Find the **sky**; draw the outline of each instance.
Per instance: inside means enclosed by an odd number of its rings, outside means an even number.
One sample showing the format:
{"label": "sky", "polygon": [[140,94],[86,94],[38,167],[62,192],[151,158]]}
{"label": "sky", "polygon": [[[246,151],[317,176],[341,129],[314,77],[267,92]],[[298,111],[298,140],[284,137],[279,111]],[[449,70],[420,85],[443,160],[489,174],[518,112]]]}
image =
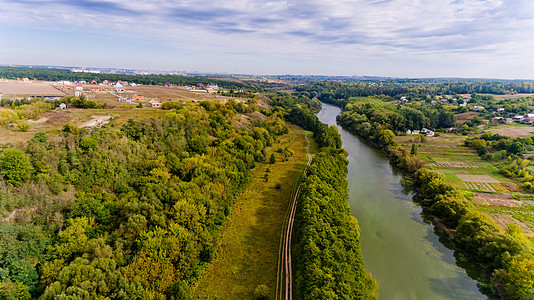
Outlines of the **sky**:
{"label": "sky", "polygon": [[154,70],[198,72],[261,74],[356,75],[406,77],[455,77],[521,79],[534,79],[534,0],[250,0],[181,0],[177,1],[131,0],[0,0],[0,64],[52,65],[88,67],[107,67]]}

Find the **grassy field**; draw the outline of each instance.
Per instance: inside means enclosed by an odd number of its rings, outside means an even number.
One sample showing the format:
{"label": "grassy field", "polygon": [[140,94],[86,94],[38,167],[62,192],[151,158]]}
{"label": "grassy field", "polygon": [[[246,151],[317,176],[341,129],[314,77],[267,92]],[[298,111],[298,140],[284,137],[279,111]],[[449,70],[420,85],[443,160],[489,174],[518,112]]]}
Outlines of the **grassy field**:
{"label": "grassy field", "polygon": [[[295,126],[290,126],[290,133],[280,138],[280,143],[274,145],[271,150],[286,146],[295,153],[288,161],[271,164],[259,163],[252,173],[250,186],[244,193],[242,198],[235,206],[232,214],[221,232],[221,243],[216,257],[206,270],[203,276],[192,288],[193,299],[252,299],[257,286],[264,284],[270,289],[270,299],[274,297],[276,285],[277,264],[281,229],[284,221],[283,217],[287,209],[291,194],[291,188],[294,180],[307,161],[306,152],[305,131]],[[311,153],[317,149],[313,143],[310,148]],[[265,180],[266,173],[269,178]]]}
{"label": "grassy field", "polygon": [[[439,171],[443,173],[447,182],[456,188],[475,204],[479,210],[485,212],[498,224],[505,229],[508,224],[517,223],[530,238],[534,238],[534,195],[523,189],[522,182],[515,179],[506,177],[498,173],[498,162],[483,161],[474,150],[462,145],[465,138],[449,137],[441,137],[429,137],[425,143],[416,143],[419,157],[424,161],[425,166]],[[396,138],[397,143],[409,150],[414,142],[412,137],[402,136]],[[488,205],[488,199],[492,204]]]}

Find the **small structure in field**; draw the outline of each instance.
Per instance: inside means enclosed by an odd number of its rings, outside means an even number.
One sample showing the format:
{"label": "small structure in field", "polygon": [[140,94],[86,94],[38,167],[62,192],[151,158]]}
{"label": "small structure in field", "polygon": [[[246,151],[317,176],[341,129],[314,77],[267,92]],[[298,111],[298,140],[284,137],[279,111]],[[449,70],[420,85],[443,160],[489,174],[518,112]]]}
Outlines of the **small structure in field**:
{"label": "small structure in field", "polygon": [[157,100],[155,99],[153,99],[149,101],[150,108],[151,107],[159,108],[161,107],[161,103]]}

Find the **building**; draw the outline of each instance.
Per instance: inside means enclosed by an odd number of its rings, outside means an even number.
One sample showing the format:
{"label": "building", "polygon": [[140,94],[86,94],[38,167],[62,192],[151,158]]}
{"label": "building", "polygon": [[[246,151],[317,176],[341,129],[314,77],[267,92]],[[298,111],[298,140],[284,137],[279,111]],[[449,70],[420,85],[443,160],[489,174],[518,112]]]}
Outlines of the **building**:
{"label": "building", "polygon": [[486,108],[482,106],[473,106],[473,108],[471,108],[475,111],[478,111],[483,110]]}
{"label": "building", "polygon": [[150,108],[151,107],[159,108],[161,107],[161,103],[157,100],[155,99],[153,99],[149,101]]}

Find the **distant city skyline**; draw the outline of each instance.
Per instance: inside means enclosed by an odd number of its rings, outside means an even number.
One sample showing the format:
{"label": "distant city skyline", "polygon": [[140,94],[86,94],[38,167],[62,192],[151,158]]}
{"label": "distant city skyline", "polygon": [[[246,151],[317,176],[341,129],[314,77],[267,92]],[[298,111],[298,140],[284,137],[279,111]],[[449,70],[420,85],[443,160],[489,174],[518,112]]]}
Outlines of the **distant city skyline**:
{"label": "distant city skyline", "polygon": [[534,79],[534,17],[534,2],[526,0],[458,0],[451,1],[361,0],[261,1],[257,0],[219,1],[186,1],[90,0],[76,1],[0,0],[3,9],[0,13],[0,64],[49,65],[170,71],[175,70],[207,73],[282,74],[359,75],[393,77],[454,77],[518,79]]}

